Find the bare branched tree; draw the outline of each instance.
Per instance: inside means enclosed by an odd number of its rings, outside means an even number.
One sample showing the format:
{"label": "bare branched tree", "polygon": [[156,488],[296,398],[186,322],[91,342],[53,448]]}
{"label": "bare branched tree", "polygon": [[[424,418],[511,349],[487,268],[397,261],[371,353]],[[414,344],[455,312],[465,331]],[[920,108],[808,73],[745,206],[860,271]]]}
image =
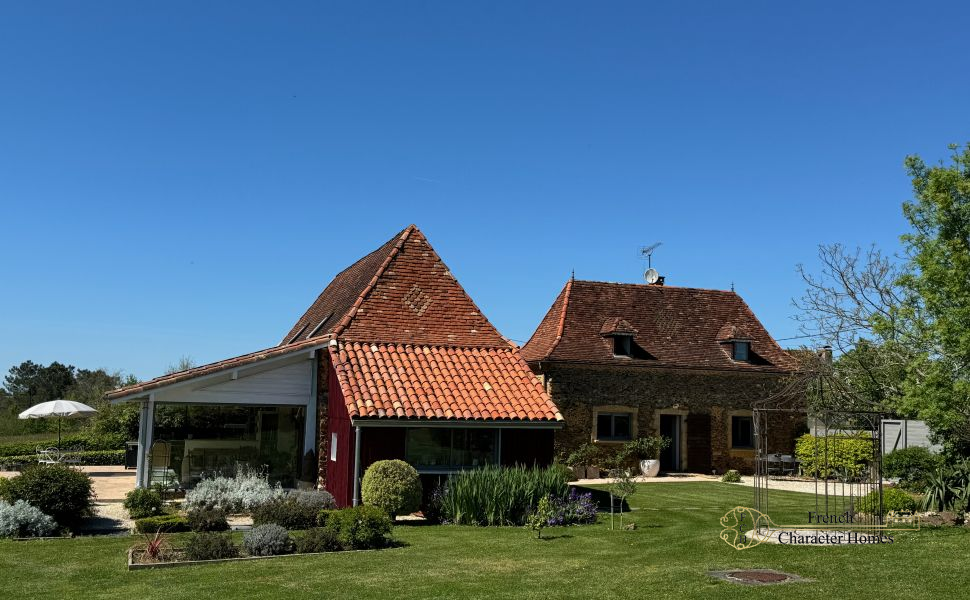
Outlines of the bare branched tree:
{"label": "bare branched tree", "polygon": [[861,399],[874,406],[890,406],[902,396],[906,369],[913,365],[913,357],[925,348],[919,325],[920,309],[899,283],[906,263],[886,255],[874,246],[850,250],[840,244],[819,246],[818,257],[822,268],[818,274],[811,273],[801,264],[797,268],[806,285],[806,293],[792,302],[799,312],[795,317],[803,334],[811,338],[815,344],[831,346],[839,357],[836,366],[831,368],[816,362],[809,370],[829,381],[828,387],[842,397],[832,399],[847,405],[858,405]]}

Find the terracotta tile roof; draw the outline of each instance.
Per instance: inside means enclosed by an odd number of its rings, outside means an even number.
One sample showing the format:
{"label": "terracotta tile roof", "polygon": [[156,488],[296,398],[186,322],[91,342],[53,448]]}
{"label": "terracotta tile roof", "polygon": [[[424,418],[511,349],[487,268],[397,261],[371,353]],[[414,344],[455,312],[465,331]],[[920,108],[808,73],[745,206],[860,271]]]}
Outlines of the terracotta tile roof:
{"label": "terracotta tile roof", "polygon": [[334,278],[283,338],[281,344],[293,343],[305,339],[309,336],[318,337],[333,333],[337,327],[344,323],[345,317],[353,314],[370,291],[394,255],[415,228],[412,224],[394,236],[380,247],[337,274]]}
{"label": "terracotta tile roof", "polygon": [[285,346],[276,346],[228,359],[161,376],[153,379],[110,391],[105,395],[109,400],[149,391],[167,385],[222,371],[247,365],[261,360],[318,346],[326,345],[326,340],[314,339],[292,344]]}
{"label": "terracotta tile roof", "polygon": [[[418,228],[411,225],[373,252],[336,276],[286,336],[282,344],[301,339],[311,334],[318,336],[329,334],[343,339],[373,342],[400,342],[430,345],[456,345],[508,347],[509,343],[491,324],[461,286]],[[327,321],[314,333],[313,328],[329,314]]]}
{"label": "terracotta tile roof", "polygon": [[[580,281],[569,281],[521,353],[528,362],[571,362],[654,367],[714,369],[722,370],[786,372],[796,369],[796,363],[771,337],[744,301],[734,292],[667,286]],[[632,361],[625,357],[615,358],[610,340],[600,335],[605,323],[619,317],[635,329],[634,342],[654,358]],[[724,331],[742,333],[750,339],[751,362],[734,361],[722,336]]]}
{"label": "terracotta tile roof", "polygon": [[330,349],[339,384],[351,418],[390,418],[539,421],[557,422],[562,420],[562,416],[515,348],[470,348],[400,344],[379,344],[353,342],[341,344],[339,352]]}
{"label": "terracotta tile roof", "polygon": [[716,338],[718,341],[741,340],[751,340],[751,334],[744,328],[731,323],[727,323],[720,329]]}
{"label": "terracotta tile roof", "polygon": [[404,418],[534,421],[557,423],[563,418],[523,359],[517,347],[500,335],[466,293],[420,231],[412,224],[380,247],[337,275],[277,347],[169,375],[110,392],[108,398],[119,398],[274,356],[338,341],[341,351],[329,350],[352,418]]}
{"label": "terracotta tile roof", "polygon": [[600,330],[600,335],[628,335],[635,336],[638,332],[629,322],[619,317],[613,317],[606,320]]}

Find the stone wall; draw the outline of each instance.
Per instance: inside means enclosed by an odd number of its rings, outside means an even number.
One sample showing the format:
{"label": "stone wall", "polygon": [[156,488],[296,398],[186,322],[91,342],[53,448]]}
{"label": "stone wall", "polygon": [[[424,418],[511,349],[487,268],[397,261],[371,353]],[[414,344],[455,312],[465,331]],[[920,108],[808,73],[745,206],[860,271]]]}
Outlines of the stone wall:
{"label": "stone wall", "polygon": [[[551,364],[546,363],[541,371],[547,391],[560,410],[565,420],[565,427],[555,434],[556,455],[564,456],[581,445],[593,441],[594,413],[597,407],[626,407],[636,410],[635,436],[658,434],[659,411],[664,410],[682,415],[688,425],[700,415],[710,415],[710,465],[718,474],[732,468],[750,473],[753,468],[754,451],[729,448],[731,415],[735,411],[745,414],[751,410],[755,401],[765,399],[780,388],[784,377],[776,374],[692,371]],[[786,414],[773,417],[771,433],[774,440],[770,447],[788,447],[803,416]],[[698,449],[691,452],[685,443],[691,436],[688,430],[682,450],[682,456],[698,456]]]}

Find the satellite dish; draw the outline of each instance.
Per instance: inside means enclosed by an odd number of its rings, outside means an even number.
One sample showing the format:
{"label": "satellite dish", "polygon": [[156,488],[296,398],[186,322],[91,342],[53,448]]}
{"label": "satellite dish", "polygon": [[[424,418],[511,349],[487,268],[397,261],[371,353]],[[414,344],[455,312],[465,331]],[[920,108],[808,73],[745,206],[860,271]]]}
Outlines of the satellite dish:
{"label": "satellite dish", "polygon": [[645,279],[648,284],[652,284],[656,283],[659,279],[659,274],[657,270],[652,268],[650,268],[645,271],[644,276]]}

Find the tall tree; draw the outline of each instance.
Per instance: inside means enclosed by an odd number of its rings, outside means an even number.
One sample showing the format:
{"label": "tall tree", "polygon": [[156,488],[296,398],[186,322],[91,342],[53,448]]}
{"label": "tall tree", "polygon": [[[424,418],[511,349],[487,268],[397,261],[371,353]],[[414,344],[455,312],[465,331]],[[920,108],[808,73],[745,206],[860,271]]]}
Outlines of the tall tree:
{"label": "tall tree", "polygon": [[13,407],[22,409],[34,404],[63,397],[75,382],[75,367],[54,361],[46,367],[29,361],[25,362],[11,368],[5,378],[4,386],[13,398]]}
{"label": "tall tree", "polygon": [[950,163],[928,166],[917,156],[908,157],[905,164],[913,183],[914,199],[903,204],[903,211],[913,230],[901,237],[907,249],[910,269],[899,280],[908,294],[908,301],[902,304],[898,313],[909,319],[915,310],[921,310],[921,318],[917,320],[917,331],[930,345],[908,366],[904,401],[935,429],[946,433],[951,443],[963,454],[970,450],[970,143],[962,147],[953,145]]}
{"label": "tall tree", "polygon": [[808,290],[796,303],[803,331],[821,342],[833,345],[840,355],[834,366],[839,379],[851,393],[891,407],[902,415],[922,418],[950,451],[970,455],[970,144],[962,147],[952,146],[951,163],[928,166],[917,156],[906,157],[905,165],[913,185],[913,199],[902,206],[912,230],[901,237],[907,252],[898,259],[884,255],[876,249],[850,251],[841,245],[820,246],[821,274],[813,274],[799,267]]}

